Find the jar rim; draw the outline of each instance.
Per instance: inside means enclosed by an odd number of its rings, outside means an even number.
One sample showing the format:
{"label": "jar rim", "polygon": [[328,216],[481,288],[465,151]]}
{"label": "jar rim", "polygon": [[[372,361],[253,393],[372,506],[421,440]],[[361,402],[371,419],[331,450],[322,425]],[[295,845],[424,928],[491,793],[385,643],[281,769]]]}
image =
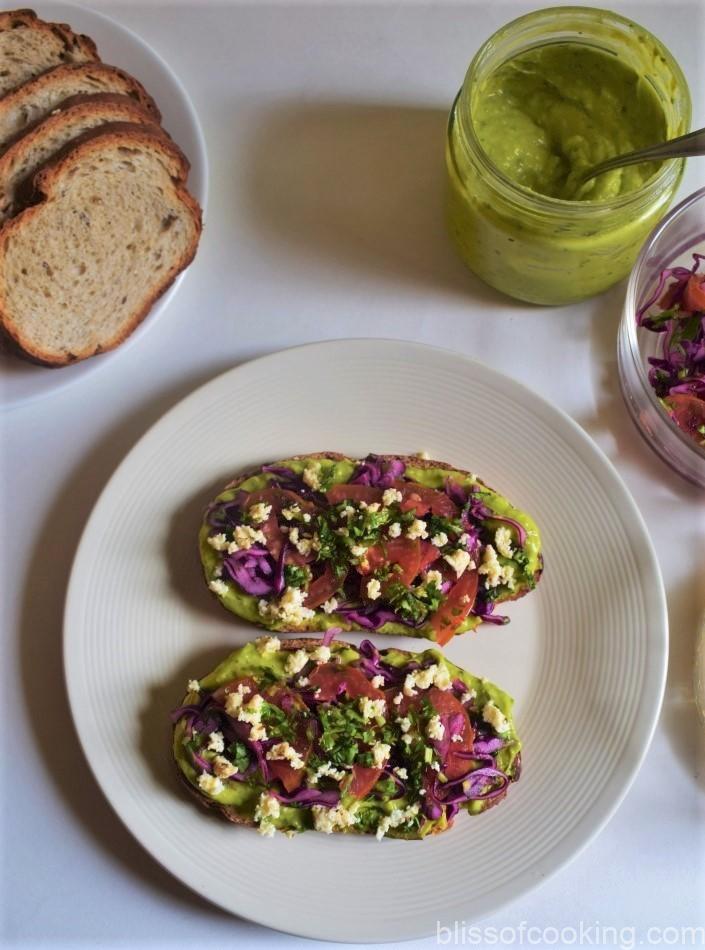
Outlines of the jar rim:
{"label": "jar rim", "polygon": [[[541,194],[512,180],[491,159],[476,136],[468,103],[468,128],[459,122],[460,137],[467,147],[467,132],[472,138],[472,144],[477,157],[496,185],[500,185],[506,199],[521,202],[524,209],[528,206],[534,211],[560,217],[573,217],[578,210],[583,217],[598,218],[626,208],[640,209],[649,205],[655,195],[673,187],[682,173],[684,160],[666,160],[658,171],[640,187],[621,195],[596,201],[586,201],[560,198]],[[640,34],[653,42],[673,75],[681,101],[680,106],[685,122],[684,132],[689,131],[691,118],[691,97],[686,77],[668,48],[650,31],[624,16],[602,8],[573,5],[567,5],[536,10],[514,19],[500,27],[484,42],[471,61],[463,83],[454,101],[450,115],[453,122],[463,91],[469,88],[488,48],[497,41],[522,31],[528,22],[535,23],[544,18],[550,19],[551,27],[558,30],[562,19],[581,17],[589,21],[610,23],[638,30]],[[579,39],[576,33],[575,39],[564,42],[590,42],[590,36]]]}

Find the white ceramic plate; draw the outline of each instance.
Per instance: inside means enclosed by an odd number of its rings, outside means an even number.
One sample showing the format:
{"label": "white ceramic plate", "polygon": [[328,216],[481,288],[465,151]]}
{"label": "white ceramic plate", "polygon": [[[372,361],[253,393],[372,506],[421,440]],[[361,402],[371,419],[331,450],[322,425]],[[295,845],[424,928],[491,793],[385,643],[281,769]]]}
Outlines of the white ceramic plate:
{"label": "white ceramic plate", "polygon": [[[411,343],[357,340],[317,344],[285,351],[231,370],[199,389],[169,412],[134,448],[111,479],[89,520],[73,568],[65,616],[65,664],[71,704],[80,737],[98,782],[124,822],[156,859],[195,891],[232,912],[278,929],[309,937],[374,942],[432,934],[437,926],[487,915],[535,885],[578,853],[607,821],[628,789],[649,744],[660,707],[668,654],[665,599],[655,556],[638,510],[614,469],[586,435],[567,417],[511,379],[456,354]],[[189,677],[203,675],[254,631],[219,608],[201,580],[195,541],[202,509],[219,487],[238,471],[262,462],[316,450],[336,450],[352,455],[423,451],[477,473],[535,516],[544,536],[546,570],[536,593],[508,607],[512,623],[459,638],[447,650],[454,662],[496,681],[515,695],[517,722],[524,744],[524,775],[501,806],[475,819],[462,813],[449,833],[419,843],[314,833],[264,840],[252,830],[230,826],[196,806],[177,783],[169,759],[168,710],[181,700]],[[377,642],[423,648],[426,642],[376,636]]]}
{"label": "white ceramic plate", "polygon": [[[139,80],[156,101],[163,116],[163,125],[192,162],[187,186],[205,211],[207,196],[207,164],[205,143],[195,110],[177,76],[157,52],[131,31],[100,13],[66,3],[32,5],[39,15],[48,20],[68,22],[75,31],[87,34],[96,41],[102,61],[124,68]],[[178,289],[184,275],[182,273],[156,304],[148,316],[123,345],[113,351],[70,366],[54,369],[32,364],[0,348],[0,408],[9,409],[53,393],[97,370],[111,360],[122,358],[126,350],[137,342],[157,321]]]}

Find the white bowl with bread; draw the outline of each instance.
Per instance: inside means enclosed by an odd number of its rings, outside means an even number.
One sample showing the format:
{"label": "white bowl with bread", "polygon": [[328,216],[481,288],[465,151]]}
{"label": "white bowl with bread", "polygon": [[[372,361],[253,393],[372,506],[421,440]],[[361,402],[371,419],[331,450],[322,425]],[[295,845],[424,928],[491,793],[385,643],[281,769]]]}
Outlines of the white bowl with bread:
{"label": "white bowl with bread", "polygon": [[179,81],[153,50],[132,33],[97,12],[53,3],[37,13],[25,10],[0,13],[0,405],[7,408],[47,394],[87,374],[107,358],[101,355],[140,335],[164,309],[198,247],[207,186],[205,147],[195,112]]}

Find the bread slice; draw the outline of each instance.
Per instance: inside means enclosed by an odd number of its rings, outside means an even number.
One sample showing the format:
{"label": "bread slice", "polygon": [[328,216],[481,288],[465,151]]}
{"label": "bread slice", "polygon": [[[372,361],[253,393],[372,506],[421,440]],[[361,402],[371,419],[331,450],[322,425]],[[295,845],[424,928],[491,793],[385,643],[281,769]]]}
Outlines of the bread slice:
{"label": "bread slice", "polygon": [[41,363],[58,366],[86,358],[117,346],[136,328],[159,297],[194,257],[201,231],[201,210],[184,185],[189,163],[172,141],[158,128],[129,123],[113,123],[84,134],[55,157],[35,178],[36,200],[0,228],[0,325],[24,354]]}
{"label": "bread slice", "polygon": [[[507,728],[501,735],[506,747],[498,753],[494,753],[495,765],[502,768],[509,780],[500,793],[475,801],[469,811],[473,817],[496,806],[505,799],[511,785],[519,781],[521,774],[521,742],[517,735],[512,713],[513,699],[505,692],[485,678],[479,678],[456,666],[433,650],[420,653],[395,650],[396,656],[410,664],[420,664],[424,668],[436,663],[445,666],[453,680],[460,678],[467,690],[473,690],[470,705],[464,704],[473,725],[477,730],[478,724],[491,735],[494,730],[482,717],[482,710],[487,702],[499,703],[507,720]],[[186,775],[179,754],[179,720],[176,720],[172,735],[172,749],[176,773],[181,783],[200,805],[215,812],[231,823],[253,827],[257,825],[251,810],[220,802],[199,789]],[[278,652],[286,654],[304,651],[311,657],[321,645],[321,639],[299,638],[281,641]],[[219,667],[207,675],[210,682],[216,675],[217,681],[209,688],[214,691],[225,683],[220,674],[231,658],[242,655],[256,646],[256,641],[238,649]],[[451,828],[454,820],[451,816],[448,821],[433,822],[425,831],[425,835],[436,835]],[[334,638],[329,644],[334,660],[338,651],[359,650],[358,646]],[[418,830],[397,828],[388,833],[390,837],[411,840],[420,838]],[[257,667],[268,675],[260,680],[261,673],[250,673],[262,689],[272,683],[265,661],[260,660]],[[192,693],[187,693],[180,705],[191,710],[196,699]],[[355,833],[366,833],[353,825],[349,830]],[[380,660],[385,661],[385,650],[379,650]],[[288,689],[296,689],[293,683]],[[375,830],[367,828],[367,834]],[[369,680],[372,674],[365,674]]]}
{"label": "bread slice", "polygon": [[6,149],[15,139],[29,128],[46,117],[65,100],[80,95],[111,93],[128,96],[150,114],[155,122],[160,122],[161,116],[154,101],[138,81],[122,70],[107,64],[98,62],[94,63],[60,65],[29,81],[19,88],[0,98],[0,152]]}
{"label": "bread slice", "polygon": [[45,71],[63,63],[79,63],[100,60],[95,44],[89,37],[74,33],[68,25],[43,21],[32,10],[18,10],[0,13],[0,96],[5,94]]}
{"label": "bread slice", "polygon": [[0,224],[19,211],[23,203],[22,196],[28,192],[35,172],[63,147],[89,130],[114,122],[130,122],[138,124],[153,124],[150,115],[137,103],[128,97],[114,94],[100,94],[93,96],[78,96],[68,100],[48,117],[22,136],[0,156]]}

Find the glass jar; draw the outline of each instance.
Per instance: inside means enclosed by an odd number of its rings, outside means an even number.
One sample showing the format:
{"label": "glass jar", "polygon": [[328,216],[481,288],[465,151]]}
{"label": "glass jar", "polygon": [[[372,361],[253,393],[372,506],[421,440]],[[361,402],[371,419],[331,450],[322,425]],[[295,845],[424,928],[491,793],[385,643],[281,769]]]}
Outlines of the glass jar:
{"label": "glass jar", "polygon": [[504,63],[522,53],[555,43],[583,44],[619,58],[651,85],[663,110],[669,139],[689,130],[691,107],[687,83],[677,63],[659,40],[638,25],[609,11],[579,7],[558,7],[530,13],[505,25],[484,44],[471,63],[463,85],[452,107],[448,125],[446,161],[449,180],[448,217],[451,234],[465,263],[488,284],[518,299],[541,304],[567,304],[603,291],[628,273],[646,235],[666,211],[682,176],[683,160],[664,162],[655,174],[636,190],[605,200],[587,201],[569,200],[541,195],[512,181],[498,169],[481,146],[473,122],[473,108],[487,78]]}

